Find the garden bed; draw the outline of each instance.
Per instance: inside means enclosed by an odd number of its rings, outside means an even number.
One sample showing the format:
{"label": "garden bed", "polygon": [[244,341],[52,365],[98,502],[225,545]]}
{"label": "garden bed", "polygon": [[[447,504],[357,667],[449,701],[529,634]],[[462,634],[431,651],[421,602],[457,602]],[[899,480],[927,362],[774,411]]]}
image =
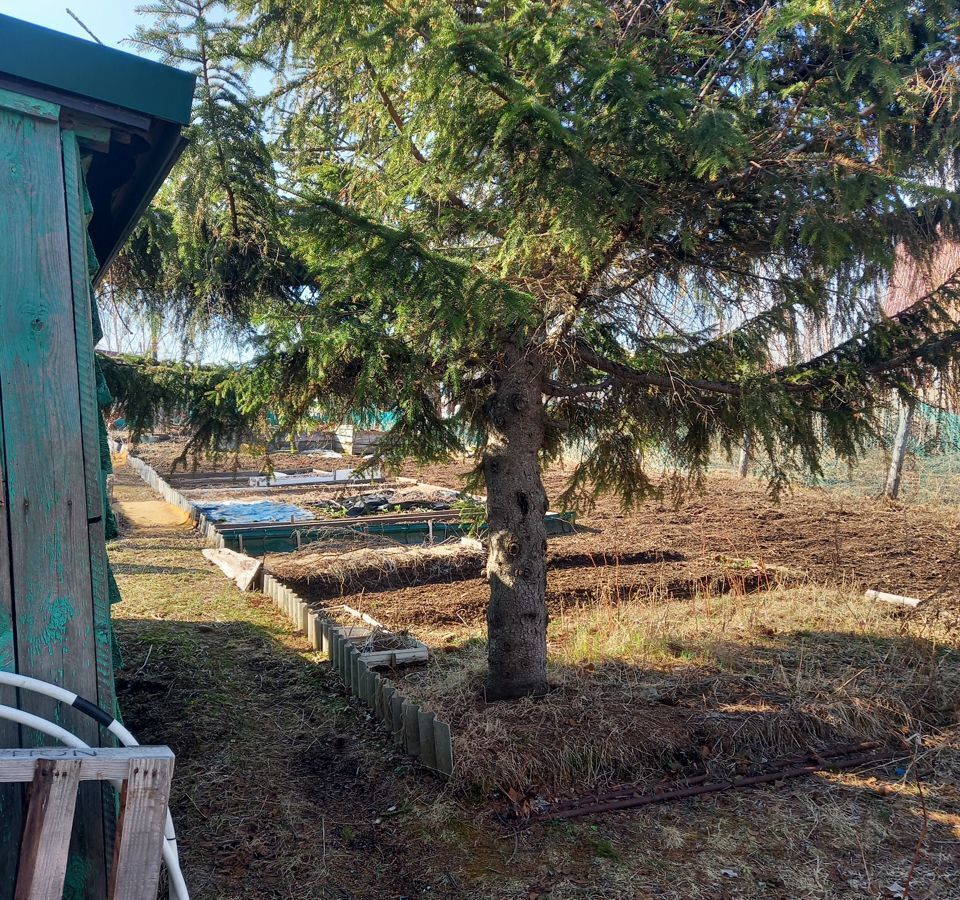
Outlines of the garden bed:
{"label": "garden bed", "polygon": [[[956,722],[960,680],[960,634],[957,621],[960,575],[948,562],[958,550],[956,531],[944,526],[942,511],[907,509],[802,489],[775,505],[757,483],[712,478],[707,495],[678,508],[652,503],[635,512],[613,511],[605,501],[579,520],[588,527],[551,543],[548,551],[549,667],[554,690],[545,698],[511,705],[484,702],[486,584],[482,576],[483,554],[451,548],[423,556],[395,548],[368,547],[345,554],[300,553],[268,557],[266,565],[310,603],[343,601],[396,630],[408,630],[431,646],[431,660],[391,674],[399,690],[452,725],[457,761],[456,782],[498,797],[558,797],[625,781],[654,782],[683,776],[738,777],[783,756],[869,739],[904,753],[903,736],[920,734],[932,761]],[[927,598],[924,608],[909,613],[864,598],[863,588],[877,585]],[[409,469],[408,474],[457,484],[456,471]]]}

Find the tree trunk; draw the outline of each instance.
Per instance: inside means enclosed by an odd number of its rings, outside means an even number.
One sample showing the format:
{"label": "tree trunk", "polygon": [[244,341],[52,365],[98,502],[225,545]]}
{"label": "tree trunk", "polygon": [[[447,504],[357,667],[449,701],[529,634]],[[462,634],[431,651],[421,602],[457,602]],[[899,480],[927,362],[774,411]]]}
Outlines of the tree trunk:
{"label": "tree trunk", "polygon": [[739,459],[738,468],[739,477],[744,478],[749,474],[751,462],[752,450],[752,434],[749,432],[745,432],[743,437]]}
{"label": "tree trunk", "polygon": [[891,462],[885,487],[884,494],[888,499],[895,500],[898,496],[901,483],[903,466],[909,441],[909,434],[915,408],[915,402],[909,401],[905,403],[901,403],[897,430],[892,451]]}
{"label": "tree trunk", "polygon": [[489,530],[487,577],[491,589],[488,610],[488,671],[486,690],[487,700],[513,699],[530,695],[543,695],[548,689],[546,677],[546,535],[544,519],[548,504],[541,477],[539,454],[543,443],[545,418],[542,395],[542,367],[538,360],[511,350],[495,385],[495,394],[488,403],[489,437],[483,458]]}

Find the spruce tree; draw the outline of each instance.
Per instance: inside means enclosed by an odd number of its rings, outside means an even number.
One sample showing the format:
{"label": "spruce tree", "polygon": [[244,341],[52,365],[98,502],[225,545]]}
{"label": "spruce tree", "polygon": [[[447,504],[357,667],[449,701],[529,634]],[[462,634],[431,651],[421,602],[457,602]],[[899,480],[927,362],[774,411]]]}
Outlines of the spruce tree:
{"label": "spruce tree", "polygon": [[181,159],[112,268],[105,288],[109,301],[147,314],[148,321],[162,318],[185,335],[247,321],[258,299],[282,291],[287,275],[279,275],[281,222],[278,214],[275,170],[261,106],[250,87],[250,70],[241,59],[238,32],[225,0],[159,0],[136,8],[144,20],[129,43],[164,63],[193,71],[198,76],[191,121],[185,132],[186,146]]}
{"label": "spruce tree", "polygon": [[[298,263],[295,300],[279,297],[258,311],[263,357],[241,377],[247,408],[270,402],[293,422],[316,402],[334,411],[386,407],[399,413],[383,454],[432,458],[473,446],[486,491],[489,532],[488,698],[512,698],[547,691],[543,465],[573,446],[583,452],[561,504],[610,489],[632,504],[657,491],[655,454],[666,452],[680,480],[702,472],[714,448],[739,449],[746,438],[776,488],[800,468],[816,472],[825,449],[852,459],[870,430],[878,398],[950,382],[960,333],[949,311],[954,279],[898,316],[855,330],[889,271],[897,244],[920,257],[936,233],[956,233],[957,196],[941,186],[957,143],[960,3],[906,0],[564,0],[234,0],[250,37],[247,50],[278,71],[275,113],[284,130],[274,149],[289,205],[284,240]],[[804,358],[805,330],[828,317],[841,322],[850,339],[814,358]],[[438,395],[455,405],[455,415],[440,415]],[[213,189],[223,168],[212,153]]]}

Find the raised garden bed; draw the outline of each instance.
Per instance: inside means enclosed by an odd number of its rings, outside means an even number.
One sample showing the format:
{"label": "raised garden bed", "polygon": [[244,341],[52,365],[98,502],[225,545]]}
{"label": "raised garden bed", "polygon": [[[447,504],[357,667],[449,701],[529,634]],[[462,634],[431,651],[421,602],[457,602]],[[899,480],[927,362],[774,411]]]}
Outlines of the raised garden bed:
{"label": "raised garden bed", "polygon": [[[486,653],[482,612],[485,587],[475,570],[452,571],[446,582],[393,588],[383,583],[370,590],[347,571],[338,597],[335,577],[315,579],[317,597],[311,601],[310,573],[284,588],[287,613],[329,654],[344,679],[401,740],[418,749],[402,708],[417,705],[450,726],[459,759],[452,775],[458,783],[525,803],[552,802],[622,782],[657,784],[666,779],[743,779],[764,771],[768,761],[866,739],[895,750],[905,733],[929,734],[924,751],[934,760],[944,747],[937,725],[960,690],[957,638],[942,604],[926,605],[905,621],[901,610],[865,599],[857,586],[819,586],[804,578],[778,584],[779,567],[728,552],[688,559],[679,540],[670,551],[638,550],[611,558],[615,545],[609,536],[579,536],[551,555],[550,672],[556,690],[545,698],[512,704],[486,704],[482,689]],[[383,679],[372,678],[355,641],[369,636],[321,615],[324,608],[344,606],[366,614],[394,632],[413,631],[431,650],[429,661],[391,669],[391,690],[403,693],[395,712],[391,694],[385,705]],[[928,668],[931,639],[947,654],[934,672]],[[647,570],[647,583],[631,582],[628,571]],[[685,590],[666,589],[686,571]],[[477,609],[464,605],[476,590]]]}

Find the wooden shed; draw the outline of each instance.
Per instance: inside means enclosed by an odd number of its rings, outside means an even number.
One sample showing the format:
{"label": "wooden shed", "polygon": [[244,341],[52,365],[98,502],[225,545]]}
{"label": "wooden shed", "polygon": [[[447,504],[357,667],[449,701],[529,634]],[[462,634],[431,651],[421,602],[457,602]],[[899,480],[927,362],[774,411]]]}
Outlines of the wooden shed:
{"label": "wooden shed", "polygon": [[[183,144],[182,129],[189,119],[194,85],[192,74],[0,15],[0,352],[0,668],[57,683],[111,711],[115,708],[110,601],[116,596],[105,553],[105,473],[110,469],[100,411],[105,391],[93,350],[101,334],[91,291],[176,160]],[[116,798],[93,782],[81,786],[67,896],[104,898]],[[58,722],[92,745],[109,745],[108,734],[79,712],[34,695],[0,688],[0,701]],[[0,787],[0,900],[11,898],[22,818],[20,787]],[[30,747],[50,743],[50,739],[0,720],[0,747]]]}

